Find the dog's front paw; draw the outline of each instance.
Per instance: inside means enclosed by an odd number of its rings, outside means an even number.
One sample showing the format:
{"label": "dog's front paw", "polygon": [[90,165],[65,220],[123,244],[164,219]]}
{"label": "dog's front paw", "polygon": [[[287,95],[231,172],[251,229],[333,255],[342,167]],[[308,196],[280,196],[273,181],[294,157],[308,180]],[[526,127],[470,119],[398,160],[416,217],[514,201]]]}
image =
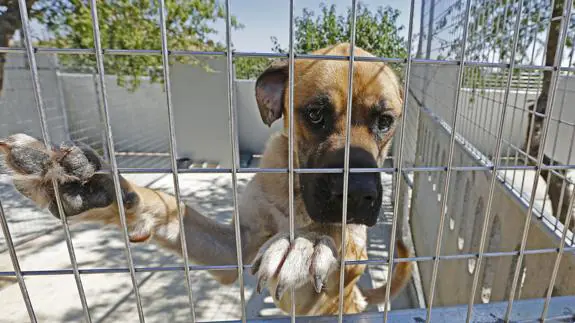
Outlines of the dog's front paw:
{"label": "dog's front paw", "polygon": [[[46,207],[55,217],[60,217],[53,185],[53,181],[57,182],[63,209],[68,217],[77,215],[91,209],[107,207],[116,200],[113,181],[110,174],[96,173],[103,169],[104,161],[89,146],[79,143],[63,143],[57,146],[47,147],[40,141],[25,134],[16,134],[0,140],[0,154],[5,156],[4,163],[13,181],[14,187],[22,194],[34,202],[40,207]],[[129,192],[122,187],[124,206],[129,209],[138,203],[138,197],[134,192]],[[126,183],[124,179],[120,178],[122,183]]]}
{"label": "dog's front paw", "polygon": [[297,288],[310,283],[314,286],[316,292],[320,293],[326,284],[327,277],[337,266],[339,262],[335,242],[331,237],[312,232],[296,234],[294,241],[290,244],[289,233],[280,233],[268,240],[260,249],[253,263],[251,272],[258,277],[257,289],[258,294],[265,283],[278,301],[282,298],[283,293],[291,287]]}

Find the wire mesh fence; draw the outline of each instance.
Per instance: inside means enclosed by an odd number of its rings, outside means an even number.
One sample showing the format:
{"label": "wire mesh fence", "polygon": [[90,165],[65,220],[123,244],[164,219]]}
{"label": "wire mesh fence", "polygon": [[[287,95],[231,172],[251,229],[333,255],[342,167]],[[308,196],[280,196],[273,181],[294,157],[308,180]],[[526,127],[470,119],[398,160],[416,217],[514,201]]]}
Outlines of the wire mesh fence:
{"label": "wire mesh fence", "polygon": [[[100,4],[94,0],[88,3],[93,41],[87,48],[55,48],[33,43],[25,0],[18,1],[24,41],[20,47],[0,47],[12,62],[21,61],[4,71],[8,84],[3,87],[1,137],[24,131],[48,144],[65,140],[81,141],[95,149],[111,166],[101,174],[111,174],[115,196],[123,196],[122,178],[174,195],[177,230],[186,231],[182,202],[199,204],[201,209],[232,228],[236,264],[192,264],[188,236],[181,233],[176,239],[183,257],[161,256],[155,247],[134,245],[124,199],[117,199],[121,232],[115,232],[116,252],[106,257],[119,257],[123,251],[127,262],[90,263],[90,245],[73,238],[82,231],[69,224],[67,218],[45,220],[47,216],[12,190],[7,176],[2,178],[0,216],[4,237],[0,249],[11,268],[0,268],[0,277],[14,278],[31,322],[41,321],[29,291],[30,278],[72,276],[80,307],[71,320],[122,319],[112,310],[102,312],[93,303],[97,276],[126,275],[120,289],[132,289],[124,298],[134,305],[131,318],[144,322],[151,312],[163,312],[163,319],[181,317],[193,321],[217,320],[213,306],[231,303],[227,319],[254,320],[262,313],[253,313],[254,283],[243,247],[246,237],[240,219],[244,186],[256,173],[287,175],[285,200],[286,232],[292,245],[296,238],[299,207],[296,200],[302,173],[343,173],[343,196],[348,196],[350,174],[380,173],[386,190],[378,225],[368,231],[368,259],[340,261],[336,319],[344,321],[345,277],[347,267],[366,263],[371,279],[391,282],[394,268],[403,263],[415,262],[414,275],[400,301],[375,309],[381,316],[359,316],[355,319],[402,320],[400,308],[421,309],[427,322],[445,319],[444,306],[465,305],[451,320],[475,321],[490,312],[505,321],[526,317],[533,320],[574,319],[556,309],[566,296],[575,296],[575,283],[569,279],[574,263],[572,153],[575,119],[569,108],[573,88],[573,14],[571,1],[545,1],[423,0],[410,2],[405,57],[363,57],[353,50],[363,30],[356,28],[358,3],[351,0],[349,35],[350,53],[341,56],[296,52],[294,0],[290,4],[289,49],[284,53],[237,52],[232,49],[232,12],[230,0],[224,1],[225,47],[211,51],[180,48],[170,40],[170,1],[161,0],[150,5],[157,17],[158,45],[153,48],[106,48],[101,33],[109,33],[98,19]],[[297,168],[297,155],[288,152],[285,168],[262,168],[257,161],[271,132],[283,129],[277,124],[269,130],[252,122],[259,117],[253,91],[255,83],[236,79],[239,58],[284,58],[288,63],[285,100],[287,152],[296,150],[295,64],[304,59],[346,61],[345,93],[354,93],[354,73],[358,62],[384,62],[399,71],[403,89],[403,110],[390,155],[376,168],[351,167],[354,97],[346,97],[343,168]],[[69,264],[61,268],[21,265],[18,247],[49,232],[61,229]],[[109,74],[117,58],[154,57],[161,59],[148,67],[164,80],[155,84],[138,75],[140,90],[131,91],[122,86],[121,76]],[[165,275],[181,285],[173,308],[143,284],[155,275]],[[205,283],[209,273],[236,270],[238,281],[224,294],[211,299],[209,289],[222,288]],[[408,241],[413,257],[398,257],[394,242],[397,238]],[[216,72],[206,72],[186,61],[209,59]],[[345,256],[350,237],[344,224],[338,250]],[[80,56],[94,66],[81,69],[58,61],[78,62]],[[283,315],[292,321],[296,320],[296,300]],[[58,214],[67,214],[54,183]],[[343,199],[341,223],[347,223],[347,199]],[[389,300],[392,288],[388,283],[384,292]],[[538,300],[537,306],[521,301]]]}

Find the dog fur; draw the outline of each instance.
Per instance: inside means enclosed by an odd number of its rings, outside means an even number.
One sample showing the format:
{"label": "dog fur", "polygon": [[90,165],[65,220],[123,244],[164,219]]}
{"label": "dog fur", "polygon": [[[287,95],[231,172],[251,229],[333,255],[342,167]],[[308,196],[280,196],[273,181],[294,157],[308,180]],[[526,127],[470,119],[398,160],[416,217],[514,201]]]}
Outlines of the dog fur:
{"label": "dog fur", "polygon": [[[314,208],[312,198],[304,199],[305,191],[326,179],[295,174],[295,240],[290,244],[288,210],[288,174],[258,173],[249,182],[239,201],[239,215],[243,262],[253,264],[251,272],[258,277],[258,290],[268,287],[276,305],[286,312],[290,311],[291,298],[290,287],[295,287],[296,315],[325,315],[338,313],[341,241],[341,212],[331,212],[338,208],[329,203],[330,214],[319,208],[311,214],[307,211]],[[95,221],[106,224],[121,225],[111,175],[101,171],[108,168],[92,149],[79,143],[50,147],[25,134],[16,134],[0,142],[0,149],[11,172],[15,188],[41,207],[47,207],[54,216],[59,217],[51,181],[57,181],[66,217],[76,221]],[[341,153],[345,140],[348,69],[348,61],[297,59],[294,66],[294,167],[332,167],[336,164],[324,165],[327,158],[343,165]],[[370,159],[369,165],[381,167],[386,156],[398,121],[402,114],[403,89],[395,73],[383,62],[354,62],[351,142],[358,164]],[[130,241],[136,243],[151,241],[182,256],[177,199],[168,194],[135,185],[120,176]],[[271,136],[264,151],[260,166],[264,168],[288,168],[288,64],[286,60],[273,63],[257,80],[255,92],[263,122],[268,125],[283,117],[283,130]],[[236,241],[234,237],[234,224],[225,225],[205,217],[192,207],[181,205],[188,253],[191,262],[202,265],[228,265],[236,263]],[[363,291],[356,284],[367,265],[355,264],[345,266],[344,299],[344,313],[361,313],[368,305],[386,303],[385,286]],[[370,209],[375,215],[365,216],[359,212],[348,211],[346,260],[367,260],[367,227],[375,223],[380,206]],[[320,99],[329,101],[330,125],[311,130],[305,110],[320,93]],[[395,266],[391,283],[391,298],[399,293],[411,277],[411,263],[401,262]],[[237,280],[237,270],[212,270],[211,275],[222,284],[231,284]],[[349,55],[350,45],[343,43],[313,52],[322,55]],[[370,120],[379,120],[382,114],[388,115],[380,130],[372,130]],[[397,245],[398,257],[410,257],[410,253],[399,239]],[[374,56],[356,46],[355,56]],[[329,180],[341,180],[332,176]]]}

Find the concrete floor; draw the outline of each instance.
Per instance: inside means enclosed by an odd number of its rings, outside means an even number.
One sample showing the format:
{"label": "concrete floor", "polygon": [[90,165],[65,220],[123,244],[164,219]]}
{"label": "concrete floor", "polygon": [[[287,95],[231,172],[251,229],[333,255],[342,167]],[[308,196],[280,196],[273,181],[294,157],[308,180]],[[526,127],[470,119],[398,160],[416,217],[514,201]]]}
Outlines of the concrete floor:
{"label": "concrete floor", "polygon": [[[46,212],[38,209],[13,190],[6,176],[0,174],[0,195],[13,237],[17,245],[17,253],[22,270],[71,269],[70,260],[60,222]],[[188,322],[191,317],[184,274],[177,271],[136,273],[146,322]],[[124,273],[102,274],[83,274],[81,278],[93,322],[138,322],[136,303],[129,274]],[[43,276],[26,276],[25,281],[39,322],[82,322],[83,313],[74,278],[70,275]],[[81,269],[128,267],[121,232],[114,228],[103,228],[97,225],[75,224],[70,227],[78,264]],[[196,320],[201,321],[237,320],[241,318],[240,290],[238,284],[222,287],[205,272],[196,271],[191,273]],[[187,202],[195,205],[207,215],[223,222],[230,221],[232,208],[231,195],[231,175],[185,174],[180,177],[182,195]],[[385,187],[389,188],[384,201],[384,211],[378,224],[369,230],[369,251],[370,259],[387,256],[391,213],[391,177],[384,174]],[[1,322],[25,322],[29,321],[19,287],[12,279],[3,279],[0,285]],[[131,245],[135,266],[139,267],[183,265],[183,260],[151,244]],[[251,274],[245,273],[245,294],[247,318],[275,315],[282,315],[274,306],[266,292],[260,295],[254,292],[255,282]],[[172,192],[172,175],[143,174],[125,176],[138,184]],[[360,283],[364,286],[380,285],[385,281],[387,266],[369,266]],[[13,271],[3,235],[0,239],[0,271]],[[401,295],[392,303],[392,308],[403,308],[410,306],[408,295]],[[240,191],[251,175],[239,174]]]}

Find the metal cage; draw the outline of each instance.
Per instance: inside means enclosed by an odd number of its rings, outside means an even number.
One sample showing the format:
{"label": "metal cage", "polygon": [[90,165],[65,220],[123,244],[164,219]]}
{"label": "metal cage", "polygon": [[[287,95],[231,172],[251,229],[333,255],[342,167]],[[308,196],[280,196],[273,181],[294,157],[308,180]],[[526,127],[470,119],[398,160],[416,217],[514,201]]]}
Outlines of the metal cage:
{"label": "metal cage", "polygon": [[[52,142],[50,115],[39,74],[38,56],[46,54],[95,55],[96,69],[93,77],[103,129],[100,146],[109,158],[116,196],[121,195],[119,174],[171,174],[178,206],[182,201],[181,174],[230,174],[232,179],[233,218],[238,218],[238,175],[262,172],[289,174],[290,239],[294,240],[294,176],[299,173],[320,172],[344,173],[344,196],[347,196],[349,173],[366,171],[349,167],[352,96],[347,101],[347,131],[345,147],[345,165],[343,169],[296,169],[290,152],[288,169],[266,169],[239,165],[241,152],[238,147],[238,114],[234,78],[234,57],[288,58],[289,62],[289,112],[293,116],[294,61],[298,59],[337,60],[349,61],[348,93],[352,93],[353,61],[380,61],[403,66],[404,114],[386,167],[367,171],[391,174],[392,180],[390,241],[395,241],[399,235],[408,236],[417,256],[410,258],[395,258],[394,244],[389,244],[388,256],[362,262],[368,265],[384,265],[390,268],[401,262],[417,262],[415,277],[419,304],[410,309],[392,310],[386,305],[381,312],[345,315],[340,311],[338,317],[295,317],[295,306],[289,317],[249,319],[246,310],[244,271],[251,266],[243,263],[239,220],[234,222],[238,264],[222,266],[195,266],[188,262],[185,236],[181,235],[184,265],[180,266],[138,266],[134,263],[122,199],[118,199],[127,267],[91,268],[79,265],[70,227],[65,217],[61,221],[72,269],[22,270],[9,227],[7,215],[0,203],[0,218],[6,246],[13,269],[0,272],[0,277],[13,277],[17,281],[31,322],[43,321],[37,317],[25,278],[38,276],[73,275],[85,321],[93,321],[83,279],[87,275],[125,273],[130,275],[139,321],[146,321],[137,274],[160,272],[184,272],[191,321],[196,321],[194,286],[189,275],[195,271],[236,269],[239,274],[241,321],[377,321],[439,321],[443,322],[478,321],[575,321],[575,285],[565,278],[575,265],[575,245],[570,227],[575,193],[564,195],[565,188],[575,185],[568,174],[574,168],[571,157],[575,120],[569,121],[568,97],[575,87],[571,80],[573,51],[565,53],[573,19],[572,1],[565,0],[562,15],[538,20],[548,27],[553,22],[560,22],[558,49],[552,65],[547,64],[534,45],[529,57],[517,58],[516,50],[528,33],[520,15],[532,5],[530,1],[434,0],[410,1],[407,58],[354,56],[357,0],[351,0],[350,56],[321,56],[295,52],[294,1],[290,1],[289,50],[287,54],[232,51],[232,26],[230,0],[226,0],[226,50],[222,52],[204,52],[170,49],[168,45],[165,0],[159,0],[159,28],[161,32],[161,50],[109,49],[102,47],[96,0],[90,0],[93,34],[93,49],[34,47],[25,0],[19,0],[24,47],[3,47],[1,53],[25,55],[29,68],[42,139],[47,146]],[[111,55],[161,55],[169,133],[165,138],[170,147],[161,155],[164,167],[120,167],[112,127],[104,60]],[[170,58],[182,56],[225,57],[231,167],[208,168],[182,167],[178,159],[176,125],[173,106]],[[527,269],[526,257],[535,258],[529,265],[547,260],[547,272],[540,273],[538,280],[545,276],[544,286],[519,300]],[[568,205],[567,215],[561,223],[547,199],[551,185],[544,185],[543,198],[540,193],[542,180],[550,183],[551,177],[560,181],[562,205]],[[529,148],[522,147],[522,137],[527,128],[532,133],[535,117],[542,117],[541,146],[534,157]],[[475,48],[475,44],[500,33],[509,33],[508,53],[504,55],[492,48]],[[489,8],[498,5],[509,11],[506,24],[496,24],[480,27],[474,22],[483,15],[489,20]],[[544,73],[550,73],[549,96],[544,113],[528,108],[540,93]],[[508,281],[501,301],[492,303],[493,290],[502,279]],[[421,4],[419,34],[413,32],[417,4]],[[289,118],[289,146],[292,153],[294,131],[293,118]],[[348,202],[344,199],[342,222],[346,222]],[[341,270],[345,266],[360,261],[341,261]],[[345,253],[346,237],[343,233],[341,251]],[[343,307],[343,295],[340,291],[339,306]],[[450,288],[459,290],[447,297]],[[58,198],[60,214],[65,213]],[[392,271],[388,269],[386,275],[389,282]],[[450,32],[459,25],[460,33]],[[343,288],[343,269],[339,289]],[[500,268],[508,268],[510,273],[503,273]],[[179,227],[184,230],[182,216]]]}

